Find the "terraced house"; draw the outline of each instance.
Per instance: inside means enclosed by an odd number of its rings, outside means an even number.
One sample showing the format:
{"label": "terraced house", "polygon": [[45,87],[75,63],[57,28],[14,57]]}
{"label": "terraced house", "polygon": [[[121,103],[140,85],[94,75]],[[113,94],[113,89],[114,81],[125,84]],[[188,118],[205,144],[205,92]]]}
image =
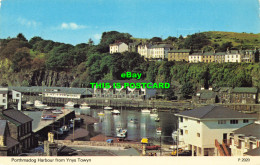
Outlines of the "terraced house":
{"label": "terraced house", "polygon": [[168,53],[168,61],[181,61],[185,62],[184,61],[188,62],[189,60],[189,55],[190,55],[192,51],[189,49],[172,49],[174,50],[170,50]]}
{"label": "terraced house", "polygon": [[20,150],[29,151],[27,150],[37,145],[37,141],[34,138],[32,131],[32,119],[26,115],[22,112],[18,110],[12,109],[4,109],[6,110],[1,109],[0,112],[0,120],[7,120],[8,126],[10,130],[10,134],[12,138],[19,142],[20,146]]}
{"label": "terraced house", "polygon": [[236,88],[232,89],[232,94],[231,96],[230,103],[236,103],[249,104],[253,104],[257,103],[257,98],[258,94],[257,96],[258,89],[255,87],[234,87]]}

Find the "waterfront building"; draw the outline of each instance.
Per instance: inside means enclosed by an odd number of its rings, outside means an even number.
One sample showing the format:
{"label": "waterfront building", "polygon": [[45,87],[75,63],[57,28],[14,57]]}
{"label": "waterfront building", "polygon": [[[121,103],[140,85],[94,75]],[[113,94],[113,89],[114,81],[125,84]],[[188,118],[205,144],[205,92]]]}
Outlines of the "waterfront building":
{"label": "waterfront building", "polygon": [[119,42],[119,43],[110,44],[109,46],[110,50],[109,49],[110,54],[117,53],[121,53],[127,51],[128,51],[128,45],[127,44],[123,42]]}
{"label": "waterfront building", "polygon": [[22,106],[22,98],[21,93],[15,90],[14,90],[7,88],[2,88],[4,87],[0,88],[0,106],[1,104],[4,108],[5,109],[9,108],[11,105],[18,109],[19,110],[21,110]]}
{"label": "waterfront building", "polygon": [[0,120],[0,156],[16,156],[20,153],[19,142],[13,138],[11,136],[7,121],[8,120]]}
{"label": "waterfront building", "polygon": [[192,98],[192,99],[194,103],[199,104],[212,104],[217,103],[218,100],[217,95],[214,91],[213,92],[211,87],[211,90],[204,90],[204,89],[197,92],[195,97],[194,95]]}
{"label": "waterfront building", "polygon": [[21,149],[27,150],[37,145],[37,141],[34,138],[32,131],[32,119],[26,115],[22,112],[18,110],[12,109],[4,109],[6,110],[1,109],[0,112],[0,119],[3,120],[7,120],[8,126],[10,130],[10,134],[12,138],[19,142],[20,144]]}
{"label": "waterfront building", "polygon": [[170,50],[168,53],[168,61],[184,61],[188,62],[189,60],[189,55],[191,54],[191,50],[189,49],[172,49],[174,50]]}
{"label": "waterfront building", "polygon": [[80,88],[62,87],[47,87],[33,86],[31,87],[9,87],[9,89],[12,89],[16,91],[19,91],[23,96],[28,97],[39,96],[51,98],[56,98],[73,99],[78,99],[87,97],[91,97],[93,92],[93,89],[89,88]]}
{"label": "waterfront building", "polygon": [[232,132],[238,129],[254,122],[257,118],[257,117],[232,110],[228,108],[220,106],[211,105],[206,106],[187,111],[182,112],[175,115],[178,117],[179,131],[179,144],[184,143],[193,154],[195,150],[196,156],[210,156],[219,155],[224,152],[220,147],[217,147],[219,142],[225,145],[222,147],[227,147],[226,144],[230,139]]}
{"label": "waterfront building", "polygon": [[[156,90],[154,89],[149,89],[141,87],[142,88],[132,88],[128,87],[124,88],[124,83],[135,83],[133,84],[140,83],[150,83],[149,81],[145,81],[129,80],[101,80],[96,83],[100,84],[104,83],[108,83],[110,84],[109,88],[99,88],[95,84],[93,97],[98,98],[116,98],[135,99],[147,99],[151,97],[155,96]],[[120,83],[121,88],[116,88],[111,85],[115,83]]]}
{"label": "waterfront building", "polygon": [[247,155],[256,156],[260,156],[260,152],[256,152],[254,151],[259,151],[260,135],[260,125],[259,120],[258,122],[252,123],[236,130],[232,132],[231,137],[231,141],[232,141],[230,146],[231,150],[231,155],[234,156],[240,156]]}

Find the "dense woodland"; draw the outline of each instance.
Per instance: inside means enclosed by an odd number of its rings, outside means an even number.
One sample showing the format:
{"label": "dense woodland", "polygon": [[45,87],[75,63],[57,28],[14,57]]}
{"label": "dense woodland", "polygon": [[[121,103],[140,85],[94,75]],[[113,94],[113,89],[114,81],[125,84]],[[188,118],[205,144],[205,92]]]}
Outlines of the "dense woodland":
{"label": "dense woodland", "polygon": [[219,87],[225,86],[228,87],[246,87],[255,86],[260,87],[260,63],[251,64],[241,63],[230,63],[218,64],[214,63],[206,64],[192,64],[181,62],[155,61],[147,61],[137,53],[129,52],[114,54],[109,54],[109,44],[119,41],[128,43],[135,42],[148,42],[155,43],[166,42],[173,45],[176,48],[196,49],[208,51],[214,50],[221,51],[225,51],[228,47],[231,49],[254,49],[260,45],[260,34],[237,33],[221,32],[209,32],[197,33],[184,37],[169,37],[164,40],[159,37],[154,37],[150,39],[140,39],[134,38],[129,34],[112,31],[103,33],[99,44],[95,45],[91,39],[84,43],[73,45],[56,42],[49,40],[45,40],[40,37],[34,37],[29,40],[26,39],[22,33],[18,34],[16,38],[1,39],[0,56],[0,86],[42,86],[40,85],[53,86],[90,87],[90,82],[95,82],[102,79],[108,80],[115,79],[121,79],[120,74],[127,71],[142,73],[141,79],[156,82],[167,82],[171,83],[171,90],[164,91],[162,90],[158,92],[167,96],[168,99],[172,99],[173,95],[177,88],[181,88],[183,95],[187,96],[194,93],[200,86],[210,87],[208,86]]}

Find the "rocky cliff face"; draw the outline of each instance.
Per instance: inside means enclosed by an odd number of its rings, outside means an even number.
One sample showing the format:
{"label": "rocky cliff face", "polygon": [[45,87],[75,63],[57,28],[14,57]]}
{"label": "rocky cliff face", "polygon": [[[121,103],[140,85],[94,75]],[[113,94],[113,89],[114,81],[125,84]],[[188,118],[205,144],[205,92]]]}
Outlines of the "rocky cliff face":
{"label": "rocky cliff face", "polygon": [[59,72],[47,70],[39,70],[33,71],[29,70],[27,71],[23,71],[16,73],[0,73],[0,85],[5,86],[43,86],[41,85],[50,86],[55,86],[70,87],[72,82],[75,78],[71,72],[63,72],[65,71]]}

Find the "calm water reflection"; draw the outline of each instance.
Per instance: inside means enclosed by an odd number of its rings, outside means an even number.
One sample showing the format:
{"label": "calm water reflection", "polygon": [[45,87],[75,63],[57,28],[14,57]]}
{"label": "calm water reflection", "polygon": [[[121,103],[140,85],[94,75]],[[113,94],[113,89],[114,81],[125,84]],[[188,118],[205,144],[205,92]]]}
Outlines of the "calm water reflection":
{"label": "calm water reflection", "polygon": [[[128,130],[127,139],[130,140],[138,141],[145,136],[155,143],[160,141],[160,135],[163,143],[172,143],[171,133],[176,129],[176,122],[177,118],[175,117],[173,113],[167,112],[159,112],[159,116],[160,120],[159,122],[155,122],[155,117],[150,116],[150,114],[141,113],[140,111],[123,109],[120,115],[112,115],[110,111],[103,111],[103,109],[82,110],[75,108],[75,112],[78,113],[90,115],[94,117],[99,119],[99,123],[93,125],[93,129],[95,133],[101,133],[107,136],[111,136],[115,137],[116,133],[116,128],[119,127],[125,128]],[[156,134],[156,128],[162,127],[162,134]],[[99,116],[97,112],[104,112],[104,116]]]}

